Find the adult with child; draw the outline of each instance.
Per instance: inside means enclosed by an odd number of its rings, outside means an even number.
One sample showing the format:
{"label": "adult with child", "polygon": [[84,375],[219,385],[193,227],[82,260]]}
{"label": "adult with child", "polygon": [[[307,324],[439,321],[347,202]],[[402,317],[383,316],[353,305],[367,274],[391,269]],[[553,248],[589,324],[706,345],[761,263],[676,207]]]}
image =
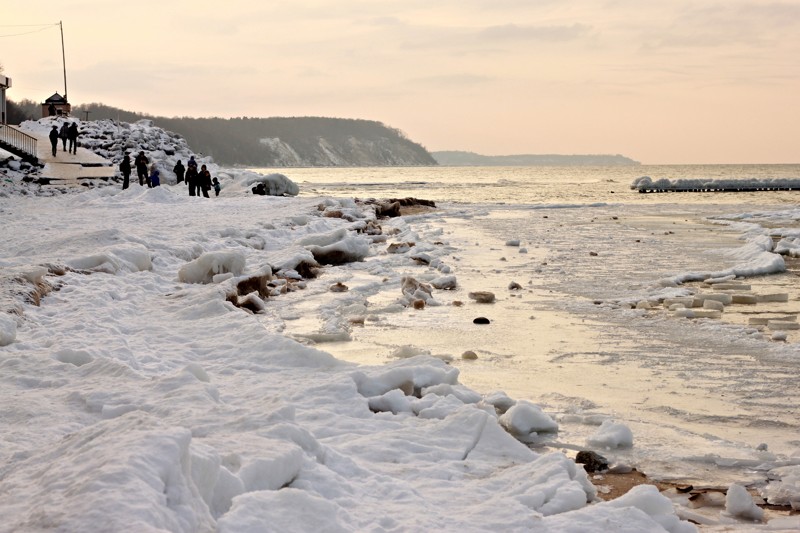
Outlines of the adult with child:
{"label": "adult with child", "polygon": [[63,151],[67,151],[67,145],[69,126],[67,122],[64,122],[61,127],[59,132],[59,136],[62,141]]}
{"label": "adult with child", "polygon": [[129,154],[125,153],[122,161],[119,167],[123,175],[123,184],[122,189],[124,190],[129,187],[129,180],[132,168],[131,167],[131,162]]}
{"label": "adult with child", "polygon": [[77,150],[77,139],[79,134],[77,122],[73,122],[69,127],[67,132],[69,143],[69,152],[76,154]]}
{"label": "adult with child", "polygon": [[181,160],[178,160],[176,164],[173,169],[173,170],[176,175],[177,180],[177,184],[179,184],[184,180],[185,168],[182,164]]}
{"label": "adult with child", "polygon": [[148,183],[148,187],[150,186],[147,166],[150,160],[145,156],[144,151],[140,151],[136,157],[134,162],[137,172],[137,176],[139,180],[140,186],[144,186],[146,180]]}

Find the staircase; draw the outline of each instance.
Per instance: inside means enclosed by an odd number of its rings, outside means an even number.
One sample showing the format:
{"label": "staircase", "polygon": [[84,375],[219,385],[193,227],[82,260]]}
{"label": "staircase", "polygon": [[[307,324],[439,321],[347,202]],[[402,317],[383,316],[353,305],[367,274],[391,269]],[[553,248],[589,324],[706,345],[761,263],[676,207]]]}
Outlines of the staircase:
{"label": "staircase", "polygon": [[18,156],[23,160],[34,164],[38,164],[37,149],[37,139],[15,128],[5,124],[0,124],[0,148]]}

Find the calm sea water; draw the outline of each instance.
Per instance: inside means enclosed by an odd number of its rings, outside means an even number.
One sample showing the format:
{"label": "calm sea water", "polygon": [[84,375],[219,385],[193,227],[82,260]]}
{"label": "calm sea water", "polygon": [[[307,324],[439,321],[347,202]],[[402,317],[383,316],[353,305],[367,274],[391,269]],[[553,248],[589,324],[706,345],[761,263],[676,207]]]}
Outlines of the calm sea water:
{"label": "calm sea water", "polygon": [[[441,202],[525,204],[530,203],[590,203],[594,202],[657,203],[665,201],[683,203],[744,203],[763,200],[763,193],[723,193],[693,194],[681,193],[657,194],[641,194],[630,189],[630,185],[637,177],[648,176],[654,178],[737,179],[800,178],[800,165],[700,165],[660,166],[643,165],[639,166],[583,167],[404,167],[253,169],[262,173],[281,172],[300,185],[301,196],[374,197],[380,198],[413,196]],[[800,197],[796,192],[770,193],[769,203],[797,202]]]}

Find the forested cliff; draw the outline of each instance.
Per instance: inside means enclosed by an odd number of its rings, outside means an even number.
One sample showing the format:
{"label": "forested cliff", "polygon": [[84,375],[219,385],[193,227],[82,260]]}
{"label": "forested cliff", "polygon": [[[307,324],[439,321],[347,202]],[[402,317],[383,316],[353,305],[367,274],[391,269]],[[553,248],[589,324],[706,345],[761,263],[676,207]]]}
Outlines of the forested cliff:
{"label": "forested cliff", "polygon": [[[72,114],[77,117],[90,120],[109,119],[132,123],[145,118],[163,129],[177,133],[186,139],[192,150],[212,157],[219,164],[232,166],[271,167],[358,166],[421,166],[438,164],[425,148],[409,139],[399,130],[376,121],[318,117],[234,118],[230,119],[216,118],[161,117],[126,111],[101,104],[73,106]],[[39,107],[31,101],[30,112],[35,115],[28,118],[39,118]],[[24,102],[16,106],[21,111],[28,111]]]}

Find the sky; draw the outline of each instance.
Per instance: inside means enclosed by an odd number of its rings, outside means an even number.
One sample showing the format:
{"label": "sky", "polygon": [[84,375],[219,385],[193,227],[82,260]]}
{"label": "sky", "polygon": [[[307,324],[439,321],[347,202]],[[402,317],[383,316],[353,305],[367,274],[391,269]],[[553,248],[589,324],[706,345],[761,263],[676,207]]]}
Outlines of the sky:
{"label": "sky", "polygon": [[362,0],[222,1],[139,0],[123,10],[118,2],[103,0],[0,0],[0,63],[13,82],[7,98],[42,100],[64,89],[59,21],[63,21],[69,101],[74,104],[98,102],[128,110],[167,116],[220,117],[321,116],[377,120],[402,131],[429,150],[466,150],[488,155],[531,154],[622,154],[647,164],[735,164],[800,163],[800,1],[731,0]]}

